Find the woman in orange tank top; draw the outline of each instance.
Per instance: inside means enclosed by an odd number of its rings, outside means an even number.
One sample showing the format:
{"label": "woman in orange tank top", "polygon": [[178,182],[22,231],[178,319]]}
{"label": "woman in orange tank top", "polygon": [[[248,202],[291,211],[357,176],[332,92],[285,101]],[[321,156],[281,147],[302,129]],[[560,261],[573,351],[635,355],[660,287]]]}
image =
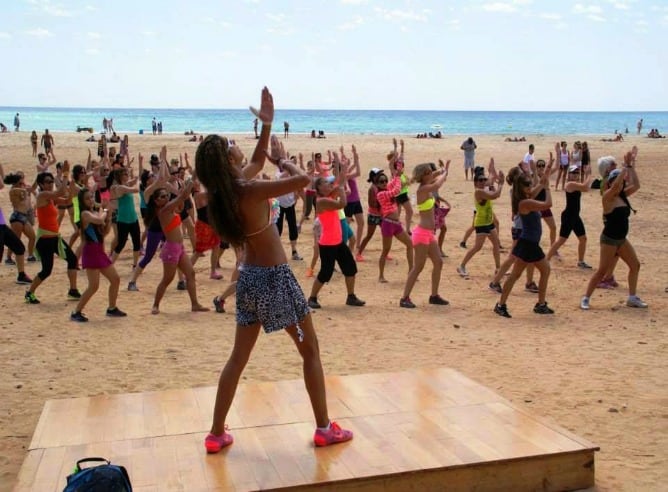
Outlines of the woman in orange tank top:
{"label": "woman in orange tank top", "polygon": [[[157,215],[165,237],[165,241],[160,254],[163,264],[163,276],[157,287],[151,313],[159,314],[159,306],[167,287],[172,281],[178,269],[186,276],[186,288],[190,298],[192,312],[210,311],[198,302],[196,290],[195,272],[189,257],[185,253],[179,212],[184,200],[189,197],[192,189],[192,182],[188,182],[181,190],[178,196],[170,201],[170,192],[161,184],[152,194],[147,205],[147,213],[144,221],[148,225]],[[165,181],[164,172],[159,179]]]}
{"label": "woman in orange tank top", "polygon": [[81,295],[77,288],[77,280],[78,260],[69,246],[61,237],[59,231],[57,203],[63,203],[67,201],[67,186],[63,180],[58,189],[54,190],[54,177],[49,171],[38,174],[36,180],[39,190],[36,201],[36,213],[38,220],[37,242],[35,248],[42,265],[42,269],[33,280],[28,290],[24,295],[27,304],[39,304],[40,302],[35,295],[36,290],[42,282],[51,275],[55,254],[67,261],[67,273],[70,285],[67,296],[71,299],[79,299]]}

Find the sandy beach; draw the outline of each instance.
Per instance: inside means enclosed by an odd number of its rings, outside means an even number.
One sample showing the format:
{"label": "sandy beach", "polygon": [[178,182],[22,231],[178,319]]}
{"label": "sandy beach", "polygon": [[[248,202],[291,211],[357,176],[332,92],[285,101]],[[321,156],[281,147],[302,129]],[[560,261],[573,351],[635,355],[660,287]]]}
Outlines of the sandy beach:
{"label": "sandy beach", "polygon": [[[590,312],[580,311],[578,303],[592,272],[577,268],[577,241],[572,236],[552,262],[547,299],[556,314],[542,317],[531,312],[536,298],[517,284],[507,303],[513,319],[503,319],[491,311],[499,296],[488,289],[494,267],[489,244],[468,264],[469,279],[461,279],[455,270],[465,253],[458,245],[471,220],[473,184],[464,179],[462,143],[466,135],[424,140],[405,135],[407,170],[421,162],[452,159],[450,175],[440,194],[451,203],[440,294],[451,302],[447,307],[428,305],[430,263],[425,268],[411,296],[418,309],[401,309],[398,305],[408,270],[397,242],[385,273],[388,283],[378,283],[379,231],[369,244],[357,275],[356,294],[368,304],[360,309],[345,306],[345,285],[339,273],[321,291],[322,309],[313,314],[326,374],[344,375],[444,366],[456,369],[517,404],[597,444],[595,491],[662,491],[668,481],[668,320],[667,195],[662,179],[668,178],[668,141],[629,135],[624,142],[602,142],[602,136],[530,136],[526,142],[504,142],[504,136],[477,136],[476,162],[486,166],[490,156],[504,172],[519,162],[533,142],[538,158],[547,158],[557,140],[588,140],[593,163],[602,155],[613,155],[619,160],[635,144],[639,149],[637,169],[642,189],[630,199],[638,214],[632,215],[630,238],[642,263],[638,293],[650,306],[645,310],[626,307],[627,269],[621,261],[617,271],[618,289],[595,291]],[[224,313],[191,313],[187,295],[170,285],[159,316],[150,316],[151,302],[163,269],[158,258],[150,264],[138,283],[140,292],[126,291],[132,263],[129,246],[115,265],[122,279],[119,306],[130,315],[122,320],[106,318],[106,281],[85,310],[91,321],[86,324],[71,323],[64,262],[57,260],[53,274],[38,290],[41,305],[24,304],[24,286],[15,285],[16,268],[0,264],[0,375],[0,491],[11,491],[46,399],[215,385],[233,341],[235,321],[233,299]],[[391,136],[328,135],[328,139],[312,139],[306,135],[291,135],[284,143],[289,153],[325,152],[356,144],[361,160],[360,194],[366,198],[368,169],[386,166],[385,154],[391,149]],[[302,363],[289,338],[282,333],[261,336],[242,379],[248,382],[300,378]],[[27,132],[0,134],[0,160],[6,173],[23,170],[31,182],[36,173]],[[193,164],[196,145],[183,135],[130,135],[130,155],[157,153],[166,144],[169,158],[187,152]],[[582,196],[582,216],[588,232],[587,263],[598,265],[598,238],[602,228],[600,195],[595,191]],[[226,285],[235,264],[230,250],[221,257],[223,280],[209,280],[207,257],[196,264],[199,299],[206,306]],[[85,142],[86,134],[54,134],[56,158],[84,164],[89,147],[94,154],[98,144]],[[306,294],[313,280],[304,276],[312,248],[312,221],[305,223],[298,244],[305,261],[289,261]],[[510,247],[510,200],[506,190],[495,204],[502,246]],[[553,193],[553,211],[558,225],[565,201],[562,191]],[[248,156],[256,142],[250,134],[233,137]],[[11,209],[6,187],[0,194],[0,205],[8,219]],[[25,271],[31,276],[38,273],[40,264],[28,263]],[[79,290],[86,288],[85,273],[79,273]],[[61,232],[68,236],[72,227],[65,219]],[[542,243],[545,250],[549,242],[544,226]],[[290,251],[286,232],[283,244]]]}

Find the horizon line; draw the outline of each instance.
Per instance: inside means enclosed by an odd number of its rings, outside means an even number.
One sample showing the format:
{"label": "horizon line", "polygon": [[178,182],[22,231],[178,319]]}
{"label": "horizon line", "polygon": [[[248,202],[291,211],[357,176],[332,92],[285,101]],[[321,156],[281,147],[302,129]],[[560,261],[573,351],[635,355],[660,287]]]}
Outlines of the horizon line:
{"label": "horizon line", "polygon": [[[343,111],[349,112],[356,111],[375,111],[414,112],[418,111],[425,112],[484,112],[488,113],[501,112],[532,113],[661,113],[668,112],[668,110],[620,110],[616,109],[606,110],[590,109],[592,110],[566,110],[562,109],[558,110],[544,109],[521,110],[515,109],[495,109],[491,110],[479,109],[399,109],[393,108],[381,109],[320,108],[275,108],[275,111]],[[37,109],[46,110],[62,110],[75,109],[98,110],[114,110],[118,111],[129,110],[174,110],[181,111],[186,110],[209,111],[248,111],[248,108],[214,108],[192,107],[120,107],[88,106],[0,106],[0,109],[23,110]]]}

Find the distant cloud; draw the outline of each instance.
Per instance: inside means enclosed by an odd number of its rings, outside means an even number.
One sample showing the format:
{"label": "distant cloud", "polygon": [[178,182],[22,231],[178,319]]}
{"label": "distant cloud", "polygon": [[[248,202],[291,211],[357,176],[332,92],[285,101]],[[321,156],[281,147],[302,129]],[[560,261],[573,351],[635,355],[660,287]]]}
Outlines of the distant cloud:
{"label": "distant cloud", "polygon": [[49,0],[28,0],[28,3],[32,5],[34,10],[47,15],[58,17],[73,17],[73,12],[65,9],[62,5],[58,4],[54,4]]}
{"label": "distant cloud", "polygon": [[563,18],[561,14],[555,13],[549,13],[545,12],[547,13],[542,13],[538,14],[538,17],[543,19],[550,20],[555,20],[559,21]]}
{"label": "distant cloud", "polygon": [[587,18],[593,21],[598,22],[606,22],[607,19],[601,16],[592,14],[593,15],[588,15]]}
{"label": "distant cloud", "polygon": [[340,30],[353,30],[359,28],[364,22],[363,18],[359,16],[358,16],[354,18],[354,19],[344,23],[336,27]]}
{"label": "distant cloud", "polygon": [[100,54],[100,50],[96,48],[89,48],[85,50],[85,53],[89,55],[98,55]]}
{"label": "distant cloud", "polygon": [[152,37],[156,36],[157,33],[154,31],[143,31],[142,34],[143,36],[148,37]]}
{"label": "distant cloud", "polygon": [[49,31],[45,29],[41,28],[36,28],[26,31],[25,32],[25,33],[31,36],[38,37],[50,37],[54,35]]}
{"label": "distant cloud", "polygon": [[397,9],[389,10],[377,7],[375,10],[378,14],[386,20],[395,21],[410,21],[427,22],[427,16],[424,11],[420,12],[416,12],[412,10],[401,10]]}
{"label": "distant cloud", "polygon": [[612,6],[616,9],[623,10],[627,10],[631,8],[628,4],[621,2],[611,2]]}
{"label": "distant cloud", "polygon": [[11,34],[4,32],[0,32],[0,39],[8,39],[12,37]]}
{"label": "distant cloud", "polygon": [[510,3],[506,3],[496,2],[494,3],[488,3],[482,5],[482,9],[488,12],[498,12],[509,13],[517,11],[517,7]]}
{"label": "distant cloud", "polygon": [[339,1],[343,4],[352,5],[359,5],[368,3],[368,0],[341,0]]}
{"label": "distant cloud", "polygon": [[84,8],[84,10],[89,11],[96,11],[98,10],[97,7],[96,7],[92,5],[86,5]]}
{"label": "distant cloud", "polygon": [[278,14],[268,13],[267,12],[266,17],[273,21],[278,23],[285,22],[286,18],[285,14],[281,13]]}
{"label": "distant cloud", "polygon": [[577,14],[600,14],[603,12],[600,6],[594,5],[587,5],[587,6],[580,4],[575,4],[573,8],[573,12]]}
{"label": "distant cloud", "polygon": [[100,39],[101,37],[100,33],[96,32],[87,32],[87,36],[92,39]]}

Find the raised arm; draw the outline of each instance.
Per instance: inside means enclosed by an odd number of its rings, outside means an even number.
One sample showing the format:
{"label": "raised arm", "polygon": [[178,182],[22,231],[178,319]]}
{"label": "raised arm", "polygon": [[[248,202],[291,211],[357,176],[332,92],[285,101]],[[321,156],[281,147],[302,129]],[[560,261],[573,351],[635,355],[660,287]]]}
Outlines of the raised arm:
{"label": "raised arm", "polygon": [[263,168],[266,156],[266,150],[268,146],[271,132],[271,127],[274,116],[274,107],[273,98],[267,87],[264,87],[261,96],[261,105],[260,110],[250,107],[251,110],[262,123],[262,126],[259,138],[251,158],[250,164],[243,168],[242,173],[246,179],[250,179],[258,174]]}

